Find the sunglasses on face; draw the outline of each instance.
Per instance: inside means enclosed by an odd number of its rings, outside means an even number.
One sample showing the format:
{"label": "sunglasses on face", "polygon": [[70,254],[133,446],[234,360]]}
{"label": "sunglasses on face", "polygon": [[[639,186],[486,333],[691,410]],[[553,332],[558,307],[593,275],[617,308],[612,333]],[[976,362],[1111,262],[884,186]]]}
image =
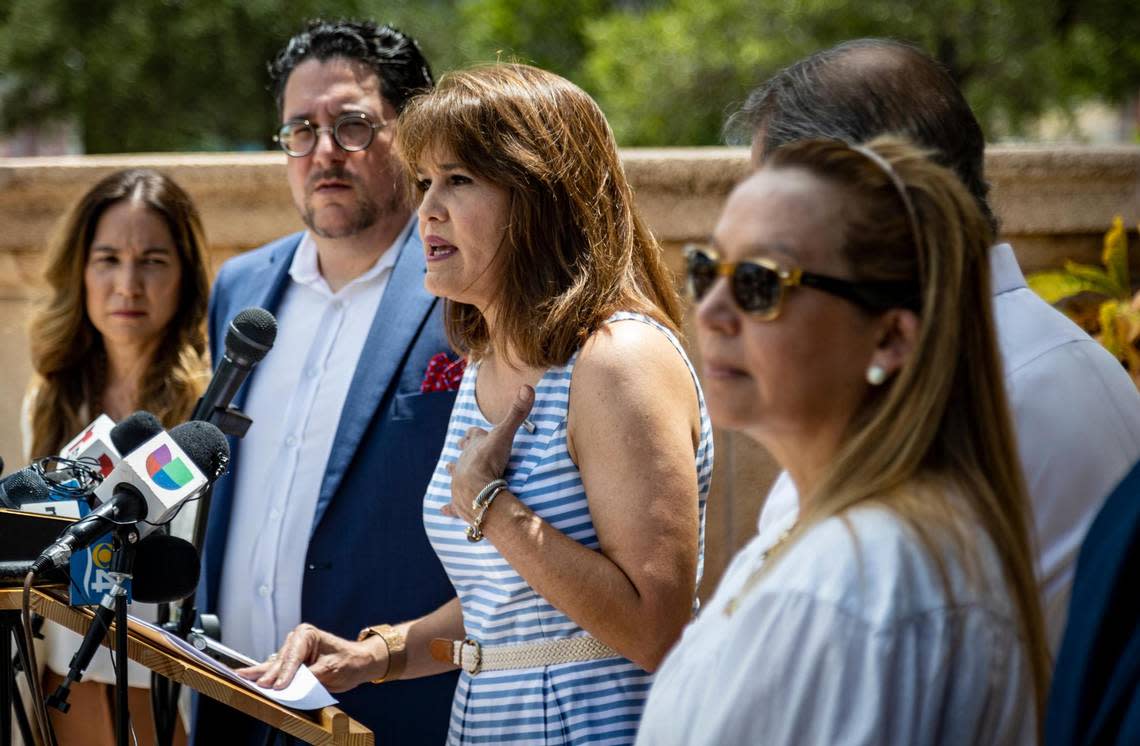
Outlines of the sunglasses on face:
{"label": "sunglasses on face", "polygon": [[919,304],[916,289],[911,283],[889,281],[855,282],[805,271],[800,268],[786,268],[765,257],[743,262],[723,262],[711,250],[693,245],[685,247],[687,281],[690,292],[696,301],[702,300],[720,276],[729,279],[733,300],[741,310],[755,315],[762,320],[771,320],[779,317],[786,288],[810,287],[844,299],[868,311],[881,312],[894,307],[918,310]]}

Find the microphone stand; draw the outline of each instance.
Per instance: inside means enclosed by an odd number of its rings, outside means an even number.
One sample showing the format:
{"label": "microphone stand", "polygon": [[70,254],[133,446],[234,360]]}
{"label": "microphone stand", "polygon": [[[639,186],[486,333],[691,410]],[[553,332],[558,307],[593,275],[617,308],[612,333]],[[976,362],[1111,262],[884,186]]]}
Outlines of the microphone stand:
{"label": "microphone stand", "polygon": [[[28,662],[28,642],[24,637],[24,633],[18,609],[0,611],[0,709],[0,746],[12,746],[12,714],[15,714],[18,730],[24,744],[35,744],[21,695],[18,688],[18,675],[22,671],[29,685],[29,692],[33,691],[31,684],[31,674]],[[12,653],[13,640],[16,648],[16,655]],[[42,617],[36,618],[42,625]]]}
{"label": "microphone stand", "polygon": [[105,593],[95,614],[88,632],[71,662],[67,676],[52,695],[47,698],[47,704],[65,713],[71,708],[68,699],[71,684],[80,679],[99,647],[108,630],[110,618],[113,614],[115,625],[114,648],[115,652],[116,694],[115,718],[117,746],[130,746],[130,722],[128,696],[128,650],[127,605],[130,597],[125,584],[131,579],[136,548],[139,537],[137,527],[133,524],[116,527],[114,543],[115,548],[109,575],[114,585]]}
{"label": "microphone stand", "polygon": [[[181,685],[166,678],[155,672],[151,673],[151,700],[158,744],[165,746],[171,745],[177,721],[178,703]],[[199,400],[193,419],[207,421],[216,426],[226,435],[240,439],[244,436],[252,422],[248,416],[233,406],[209,408],[205,401]],[[159,604],[157,624],[183,639],[187,639],[197,616],[195,604],[195,594],[190,594],[178,604]],[[213,489],[212,481],[198,498],[192,539],[192,543],[199,552],[203,551]],[[177,618],[172,620],[171,615],[174,608],[178,609]]]}

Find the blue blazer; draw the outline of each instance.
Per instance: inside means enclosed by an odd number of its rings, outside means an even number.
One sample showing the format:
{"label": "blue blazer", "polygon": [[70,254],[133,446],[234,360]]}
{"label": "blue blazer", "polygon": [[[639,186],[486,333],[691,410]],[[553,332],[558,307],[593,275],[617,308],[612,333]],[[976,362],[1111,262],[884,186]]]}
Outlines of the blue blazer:
{"label": "blue blazer", "polygon": [[1057,660],[1047,708],[1044,740],[1046,744],[1140,744],[1140,589],[1137,582],[1140,577],[1140,464],[1136,465],[1108,498],[1087,532],[1080,551],[1063,642]]}
{"label": "blue blazer", "polygon": [[[441,351],[451,352],[442,327],[442,302],[423,290],[425,262],[419,236],[413,226],[398,258],[371,327],[346,398],[319,494],[313,531],[307,549],[302,594],[302,620],[352,640],[363,626],[404,621],[429,613],[456,595],[429,543],[422,522],[422,499],[442,448],[455,392],[420,393],[420,386],[430,358]],[[337,696],[344,711],[377,733],[377,743],[436,744],[445,742],[457,672],[439,676],[360,687]],[[217,275],[210,301],[209,335],[213,360],[221,360],[227,324],[243,309],[256,305],[275,313],[290,281],[288,270],[302,234],[297,233],[229,260]],[[234,474],[241,469],[241,442],[231,438],[231,470],[215,485],[203,554],[204,572],[198,593],[199,612],[216,612],[233,499]],[[200,744],[242,742],[235,734],[237,712],[201,697],[195,721],[195,741]],[[249,383],[239,391],[234,404],[241,408]]]}

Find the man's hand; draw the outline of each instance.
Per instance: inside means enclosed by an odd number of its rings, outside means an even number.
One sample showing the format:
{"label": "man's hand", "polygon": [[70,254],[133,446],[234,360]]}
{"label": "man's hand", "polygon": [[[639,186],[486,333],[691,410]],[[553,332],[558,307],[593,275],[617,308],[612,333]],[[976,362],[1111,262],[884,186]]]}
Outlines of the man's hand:
{"label": "man's hand", "polygon": [[289,685],[301,665],[306,664],[317,679],[331,692],[343,692],[383,675],[388,665],[388,653],[386,644],[382,638],[374,636],[360,642],[343,639],[308,624],[301,624],[290,632],[279,652],[259,665],[236,670],[238,674],[264,687],[280,690]]}

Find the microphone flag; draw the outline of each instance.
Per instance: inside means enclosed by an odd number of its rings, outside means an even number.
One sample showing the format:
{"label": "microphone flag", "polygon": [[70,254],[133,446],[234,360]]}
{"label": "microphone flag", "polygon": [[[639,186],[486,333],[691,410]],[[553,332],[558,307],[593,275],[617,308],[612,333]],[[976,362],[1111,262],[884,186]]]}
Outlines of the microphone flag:
{"label": "microphone flag", "polygon": [[111,432],[115,425],[114,421],[105,414],[101,414],[94,421],[63,448],[59,455],[64,458],[84,462],[94,466],[101,472],[104,478],[108,477],[119,462],[121,457],[111,438]]}
{"label": "microphone flag", "polygon": [[101,502],[108,500],[120,484],[127,483],[137,488],[146,499],[148,508],[145,525],[139,525],[140,535],[148,534],[151,526],[165,523],[174,517],[183,501],[194,496],[208,484],[207,479],[168,432],[162,431],[123,458],[113,472],[95,491],[96,498]]}

